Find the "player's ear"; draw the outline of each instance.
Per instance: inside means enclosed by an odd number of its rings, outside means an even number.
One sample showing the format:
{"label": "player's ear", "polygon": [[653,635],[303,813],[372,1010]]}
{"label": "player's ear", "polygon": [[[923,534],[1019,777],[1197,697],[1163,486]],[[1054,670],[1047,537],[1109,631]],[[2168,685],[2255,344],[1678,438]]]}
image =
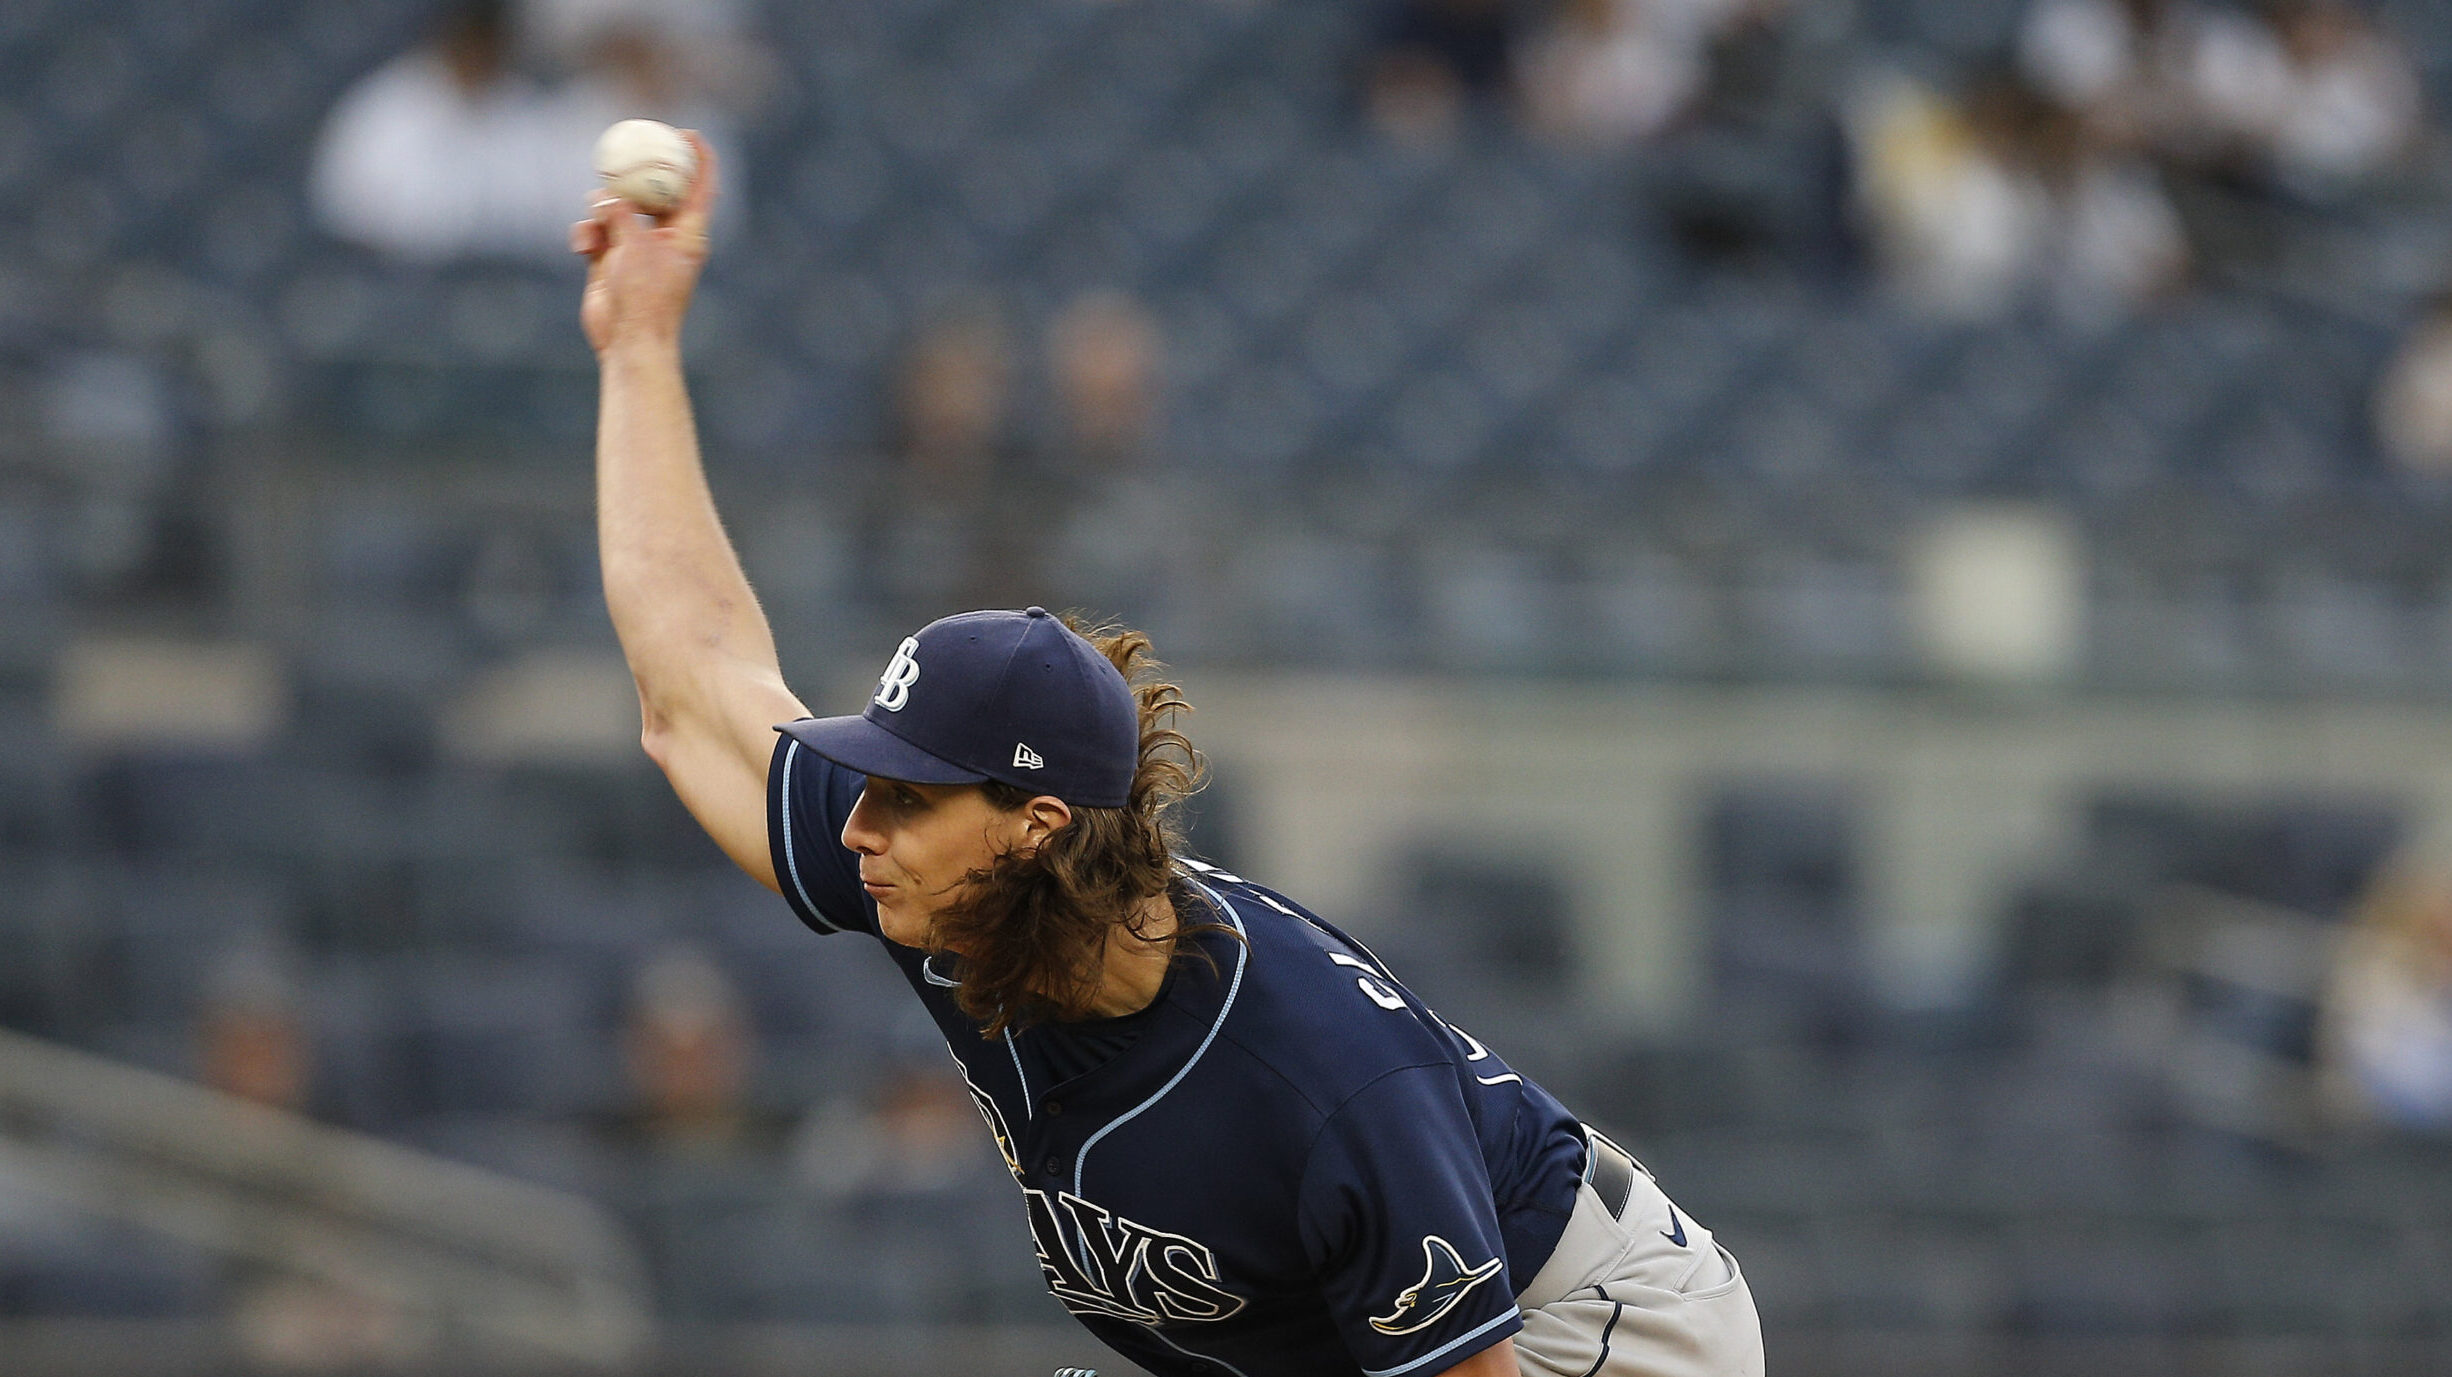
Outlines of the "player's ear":
{"label": "player's ear", "polygon": [[1041,795],[1033,798],[1023,807],[1023,835],[1022,846],[1025,851],[1033,851],[1057,831],[1072,822],[1072,810],[1064,801],[1051,795]]}

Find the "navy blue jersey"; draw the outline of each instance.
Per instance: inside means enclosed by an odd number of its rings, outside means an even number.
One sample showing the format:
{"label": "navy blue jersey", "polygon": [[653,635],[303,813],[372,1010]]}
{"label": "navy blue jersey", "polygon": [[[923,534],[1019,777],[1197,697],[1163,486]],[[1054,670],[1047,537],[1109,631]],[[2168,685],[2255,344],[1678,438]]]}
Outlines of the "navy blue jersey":
{"label": "navy blue jersey", "polygon": [[[1442,1371],[1520,1329],[1513,1296],[1546,1262],[1571,1212],[1585,1152],[1580,1125],[1553,1097],[1413,997],[1361,946],[1281,896],[1218,870],[1187,864],[1180,906],[1233,929],[1189,938],[1200,954],[1178,958],[1138,1036],[1102,1066],[1056,1082],[1043,1055],[1044,1028],[987,1039],[953,1001],[959,959],[884,944],[940,1027],[1021,1189],[1049,1289],[1106,1343],[1153,1373],[1290,1377],[1381,1377]],[[784,738],[769,775],[770,845],[783,894],[812,929],[878,934],[878,918],[839,835],[865,781]]]}

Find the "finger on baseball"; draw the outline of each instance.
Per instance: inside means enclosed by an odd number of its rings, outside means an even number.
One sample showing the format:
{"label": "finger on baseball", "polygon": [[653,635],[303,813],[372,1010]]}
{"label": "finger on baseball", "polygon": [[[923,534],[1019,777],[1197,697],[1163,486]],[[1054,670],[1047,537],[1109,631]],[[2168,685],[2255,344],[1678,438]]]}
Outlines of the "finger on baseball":
{"label": "finger on baseball", "polygon": [[665,222],[670,226],[701,235],[705,233],[720,177],[714,149],[699,132],[692,128],[680,131],[693,148],[697,163],[696,170],[682,201]]}
{"label": "finger on baseball", "polygon": [[606,246],[606,234],[602,225],[594,217],[576,222],[570,227],[569,238],[570,246],[573,253],[592,257],[601,254]]}
{"label": "finger on baseball", "polygon": [[596,201],[593,207],[594,221],[603,237],[604,248],[609,249],[625,242],[639,229],[641,218],[634,205],[622,198],[606,195]]}

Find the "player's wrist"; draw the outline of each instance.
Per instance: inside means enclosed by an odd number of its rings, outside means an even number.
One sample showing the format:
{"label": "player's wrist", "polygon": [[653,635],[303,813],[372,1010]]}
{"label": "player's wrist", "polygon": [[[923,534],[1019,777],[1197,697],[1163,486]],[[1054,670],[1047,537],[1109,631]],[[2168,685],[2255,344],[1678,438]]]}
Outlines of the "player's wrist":
{"label": "player's wrist", "polygon": [[679,366],[681,350],[678,326],[668,330],[639,327],[623,330],[608,340],[596,351],[601,366],[608,369],[618,368]]}

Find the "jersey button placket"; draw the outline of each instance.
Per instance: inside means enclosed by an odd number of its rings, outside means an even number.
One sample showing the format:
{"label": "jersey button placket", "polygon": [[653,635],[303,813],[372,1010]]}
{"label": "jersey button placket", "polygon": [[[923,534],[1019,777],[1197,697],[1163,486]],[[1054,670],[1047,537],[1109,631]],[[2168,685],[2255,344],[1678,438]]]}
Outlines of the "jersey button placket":
{"label": "jersey button placket", "polygon": [[1042,1107],[1045,1114],[1050,1117],[1062,1116],[1063,1106],[1061,1102],[1052,1099],[1045,1102]]}

